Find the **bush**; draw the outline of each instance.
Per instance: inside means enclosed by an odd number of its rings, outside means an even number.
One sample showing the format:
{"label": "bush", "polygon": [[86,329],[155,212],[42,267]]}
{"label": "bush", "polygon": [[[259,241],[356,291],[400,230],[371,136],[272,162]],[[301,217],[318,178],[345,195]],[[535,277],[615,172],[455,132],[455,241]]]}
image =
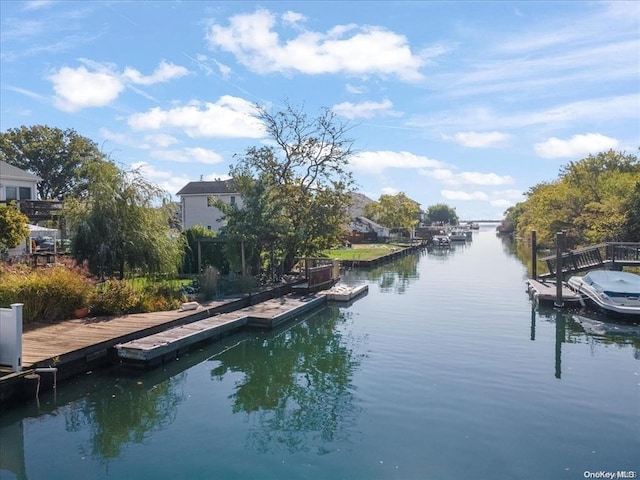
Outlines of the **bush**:
{"label": "bush", "polygon": [[0,305],[7,306],[13,303],[23,303],[23,323],[44,322],[53,322],[74,317],[74,309],[87,305],[93,289],[93,284],[85,275],[81,268],[70,268],[59,266],[43,269],[30,269],[23,266],[4,267],[0,276]]}
{"label": "bush", "polygon": [[142,295],[138,293],[135,289],[124,281],[116,280],[108,280],[97,286],[91,298],[90,309],[92,315],[102,316],[107,315],[116,315],[132,313],[139,313],[143,311],[142,306]]}

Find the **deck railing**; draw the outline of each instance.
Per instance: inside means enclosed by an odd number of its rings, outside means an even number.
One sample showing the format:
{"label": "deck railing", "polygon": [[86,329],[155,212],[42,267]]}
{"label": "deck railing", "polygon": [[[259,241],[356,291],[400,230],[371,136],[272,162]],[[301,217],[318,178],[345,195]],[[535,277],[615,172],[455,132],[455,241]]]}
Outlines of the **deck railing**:
{"label": "deck railing", "polygon": [[541,259],[546,263],[549,273],[539,276],[542,278],[555,277],[559,269],[563,273],[574,273],[601,268],[613,268],[627,266],[640,266],[640,242],[606,242],[597,245],[565,252],[561,253],[561,263],[558,267],[558,260],[556,255],[545,257]]}

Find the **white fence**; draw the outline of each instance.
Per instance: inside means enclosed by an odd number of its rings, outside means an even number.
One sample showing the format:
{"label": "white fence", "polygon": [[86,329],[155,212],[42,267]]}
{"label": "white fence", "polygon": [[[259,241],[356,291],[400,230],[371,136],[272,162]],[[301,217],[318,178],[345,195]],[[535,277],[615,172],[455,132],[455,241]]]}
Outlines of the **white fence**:
{"label": "white fence", "polygon": [[23,303],[11,304],[11,308],[0,308],[0,365],[9,365],[14,373],[22,370],[22,325]]}

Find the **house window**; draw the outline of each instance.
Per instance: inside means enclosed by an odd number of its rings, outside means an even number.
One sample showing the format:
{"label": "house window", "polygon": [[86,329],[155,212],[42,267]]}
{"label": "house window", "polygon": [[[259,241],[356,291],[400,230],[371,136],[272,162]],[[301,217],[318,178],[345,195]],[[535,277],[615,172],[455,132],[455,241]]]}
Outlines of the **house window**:
{"label": "house window", "polygon": [[17,191],[17,187],[10,186],[6,186],[5,189],[5,193],[7,202],[15,200],[18,200]]}
{"label": "house window", "polygon": [[235,205],[236,201],[235,196],[231,196],[230,199],[230,203],[231,205]]}
{"label": "house window", "polygon": [[19,199],[22,200],[31,200],[31,193],[32,191],[30,187],[19,187]]}

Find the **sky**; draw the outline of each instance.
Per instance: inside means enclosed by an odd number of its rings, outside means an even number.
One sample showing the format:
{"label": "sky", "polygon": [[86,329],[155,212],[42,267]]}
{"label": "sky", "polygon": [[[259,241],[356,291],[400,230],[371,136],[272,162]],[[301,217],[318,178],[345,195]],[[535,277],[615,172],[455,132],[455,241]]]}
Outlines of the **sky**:
{"label": "sky", "polygon": [[348,127],[355,152],[349,163],[360,192],[377,201],[382,194],[404,193],[423,208],[445,202],[464,220],[502,219],[507,208],[527,198],[523,195],[535,185],[556,180],[563,165],[609,149],[636,155],[640,146],[640,2],[468,1],[299,1],[283,2],[221,1],[4,1],[0,2],[0,130],[37,125],[73,130],[94,141],[107,156],[125,169],[135,168],[173,196],[190,181],[225,179],[235,159],[250,147],[270,144],[254,112],[256,104],[278,112],[287,102],[314,119],[327,107]]}

